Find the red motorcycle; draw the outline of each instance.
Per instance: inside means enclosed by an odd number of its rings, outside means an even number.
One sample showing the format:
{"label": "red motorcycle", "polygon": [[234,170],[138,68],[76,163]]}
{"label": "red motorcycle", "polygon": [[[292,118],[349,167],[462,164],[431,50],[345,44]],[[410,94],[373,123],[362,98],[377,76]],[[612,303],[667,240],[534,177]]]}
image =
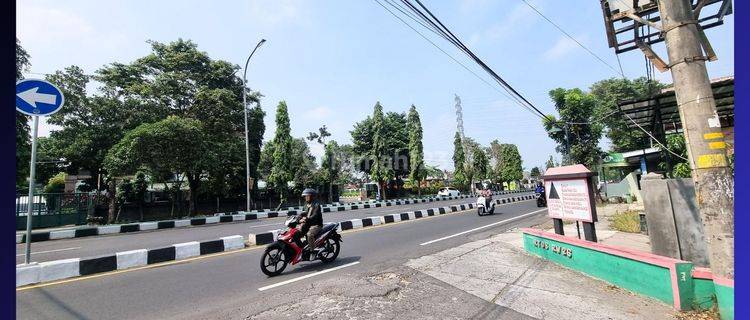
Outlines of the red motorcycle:
{"label": "red motorcycle", "polygon": [[335,260],[339,254],[341,238],[337,231],[339,223],[330,223],[325,225],[320,231],[315,241],[314,249],[310,250],[303,250],[306,246],[306,240],[303,240],[304,236],[297,227],[301,224],[302,216],[292,216],[286,220],[285,224],[287,228],[278,232],[277,241],[269,245],[265,250],[261,258],[260,264],[262,272],[268,276],[275,276],[281,274],[288,264],[294,265],[302,261],[309,261],[320,260],[325,263],[329,263]]}

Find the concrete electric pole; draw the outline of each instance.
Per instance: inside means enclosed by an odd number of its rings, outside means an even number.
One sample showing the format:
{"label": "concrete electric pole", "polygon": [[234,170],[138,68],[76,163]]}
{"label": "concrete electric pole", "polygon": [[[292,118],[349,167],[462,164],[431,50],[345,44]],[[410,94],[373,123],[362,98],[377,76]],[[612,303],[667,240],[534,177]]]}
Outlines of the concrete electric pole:
{"label": "concrete electric pole", "polygon": [[734,283],[734,183],[727,159],[724,139],[716,109],[716,105],[705,63],[707,59],[702,50],[701,41],[701,34],[689,0],[659,0],[658,4],[669,58],[669,66],[672,76],[691,168],[695,187],[696,197],[710,250],[710,264],[715,283]]}

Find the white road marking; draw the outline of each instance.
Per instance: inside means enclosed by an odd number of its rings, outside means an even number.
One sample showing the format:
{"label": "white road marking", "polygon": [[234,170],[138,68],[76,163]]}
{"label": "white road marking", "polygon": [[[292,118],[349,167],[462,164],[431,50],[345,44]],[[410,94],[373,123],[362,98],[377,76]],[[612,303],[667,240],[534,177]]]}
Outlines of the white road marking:
{"label": "white road marking", "polygon": [[249,226],[249,228],[263,227],[270,226],[275,226],[280,224],[278,223],[275,223],[271,224],[257,225]]}
{"label": "white road marking", "polygon": [[[80,249],[80,247],[70,247],[72,248],[67,248],[51,250],[45,251],[31,252],[32,256],[34,254],[39,254],[56,252],[73,250]],[[26,255],[25,254],[26,253],[21,254],[18,254],[16,255],[17,257]]]}
{"label": "white road marking", "polygon": [[490,227],[500,224],[511,222],[546,210],[548,209],[541,209],[532,212],[508,219],[497,222],[483,226],[468,230],[455,234],[444,237],[426,242],[419,244],[422,246],[428,245],[437,242],[448,239],[479,230]]}
{"label": "white road marking", "polygon": [[315,276],[323,274],[341,269],[347,267],[355,265],[361,262],[357,261],[347,264],[346,264],[332,268],[309,274],[299,277],[287,280],[271,285],[259,288],[258,289],[259,291],[263,291],[284,285],[298,281]]}

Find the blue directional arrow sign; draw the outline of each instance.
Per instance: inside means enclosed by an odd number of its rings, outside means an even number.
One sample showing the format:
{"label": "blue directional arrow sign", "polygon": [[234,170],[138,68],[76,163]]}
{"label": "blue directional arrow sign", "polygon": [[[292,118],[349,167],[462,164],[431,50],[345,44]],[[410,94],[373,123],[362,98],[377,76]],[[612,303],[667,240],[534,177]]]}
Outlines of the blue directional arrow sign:
{"label": "blue directional arrow sign", "polygon": [[60,110],[64,103],[64,97],[60,89],[54,85],[46,81],[37,79],[26,79],[17,82],[16,91],[16,110],[22,113],[33,116],[48,116]]}

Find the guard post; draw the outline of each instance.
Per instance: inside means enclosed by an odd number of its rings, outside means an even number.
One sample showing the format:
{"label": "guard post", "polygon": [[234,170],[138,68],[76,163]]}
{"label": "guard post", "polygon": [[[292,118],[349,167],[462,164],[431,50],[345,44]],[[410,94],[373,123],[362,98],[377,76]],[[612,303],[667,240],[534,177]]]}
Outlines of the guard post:
{"label": "guard post", "polygon": [[555,232],[560,235],[564,235],[563,219],[580,221],[583,225],[584,236],[587,241],[598,242],[594,223],[598,221],[596,211],[594,192],[594,177],[598,175],[581,164],[576,165],[548,168],[543,176],[549,217],[553,219]]}

